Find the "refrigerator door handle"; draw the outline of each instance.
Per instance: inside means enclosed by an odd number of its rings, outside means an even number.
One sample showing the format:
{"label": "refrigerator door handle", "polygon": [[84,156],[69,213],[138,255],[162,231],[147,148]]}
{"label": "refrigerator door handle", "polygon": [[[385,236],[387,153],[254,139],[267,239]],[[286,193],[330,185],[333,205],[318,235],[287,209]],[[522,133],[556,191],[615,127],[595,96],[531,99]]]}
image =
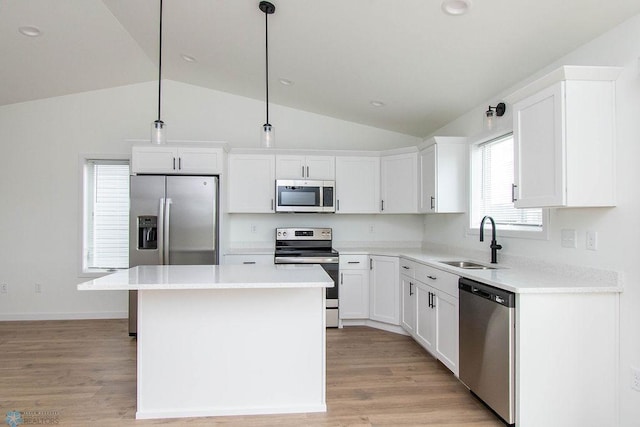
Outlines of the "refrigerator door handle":
{"label": "refrigerator door handle", "polygon": [[170,216],[172,200],[171,198],[167,198],[165,202],[165,209],[164,232],[164,264],[170,264],[169,252],[170,244]]}
{"label": "refrigerator door handle", "polygon": [[164,231],[163,227],[164,221],[165,198],[159,198],[158,217],[158,237],[157,235],[158,246],[159,264],[162,265],[164,264]]}

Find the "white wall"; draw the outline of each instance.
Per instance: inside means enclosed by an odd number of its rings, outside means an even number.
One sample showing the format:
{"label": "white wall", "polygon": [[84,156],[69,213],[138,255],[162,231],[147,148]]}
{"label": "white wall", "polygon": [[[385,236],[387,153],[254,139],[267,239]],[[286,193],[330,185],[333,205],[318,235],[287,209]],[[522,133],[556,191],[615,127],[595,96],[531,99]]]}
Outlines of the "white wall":
{"label": "white wall", "polygon": [[[640,367],[640,281],[636,272],[640,258],[640,228],[637,223],[640,216],[640,193],[637,188],[640,178],[640,82],[639,58],[640,54],[640,16],[636,16],[609,32],[553,63],[527,81],[545,74],[561,65],[604,65],[621,66],[625,68],[616,85],[617,107],[617,206],[613,208],[567,209],[551,209],[550,214],[550,240],[511,239],[497,236],[504,248],[499,254],[509,254],[534,257],[551,262],[558,262],[618,271],[623,279],[625,288],[620,300],[620,372],[621,426],[637,426],[640,422],[640,393],[630,388],[631,366]],[[425,219],[425,239],[432,242],[456,245],[466,249],[483,250],[489,258],[488,243],[479,243],[477,236],[466,236],[463,231],[468,220],[467,216],[443,216],[431,215]],[[515,88],[511,88],[489,100],[436,132],[437,135],[463,136],[474,137],[481,133],[483,112],[489,104],[494,105]],[[560,229],[576,229],[578,233],[578,249],[561,248]],[[586,230],[598,231],[598,251],[588,251],[585,247]],[[503,126],[510,127],[511,115],[502,118]]]}
{"label": "white wall", "polygon": [[[87,279],[79,277],[80,185],[79,157],[83,154],[130,156],[130,146],[126,139],[149,139],[151,121],[155,119],[156,82],[140,84],[10,105],[0,107],[0,142],[2,150],[0,165],[0,284],[9,284],[9,294],[0,294],[0,319],[39,319],[126,316],[126,294],[121,292],[78,292],[75,285]],[[259,129],[263,122],[264,102],[166,80],[163,87],[164,107],[163,118],[168,125],[170,140],[227,140],[232,147],[259,147]],[[272,124],[276,127],[278,146],[282,148],[305,148],[386,149],[418,144],[418,140],[413,137],[282,107],[272,105]],[[35,294],[34,289],[36,282],[42,286],[42,294]],[[243,227],[234,225],[232,216],[229,225],[234,229]]]}

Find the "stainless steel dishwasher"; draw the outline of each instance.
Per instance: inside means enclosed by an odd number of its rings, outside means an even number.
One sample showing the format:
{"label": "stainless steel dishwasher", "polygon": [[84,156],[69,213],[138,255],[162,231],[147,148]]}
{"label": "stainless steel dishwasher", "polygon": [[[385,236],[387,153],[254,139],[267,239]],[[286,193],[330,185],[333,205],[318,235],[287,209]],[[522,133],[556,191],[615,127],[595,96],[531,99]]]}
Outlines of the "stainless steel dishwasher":
{"label": "stainless steel dishwasher", "polygon": [[510,292],[465,278],[459,278],[459,378],[470,390],[508,424],[513,425],[515,421],[515,294]]}

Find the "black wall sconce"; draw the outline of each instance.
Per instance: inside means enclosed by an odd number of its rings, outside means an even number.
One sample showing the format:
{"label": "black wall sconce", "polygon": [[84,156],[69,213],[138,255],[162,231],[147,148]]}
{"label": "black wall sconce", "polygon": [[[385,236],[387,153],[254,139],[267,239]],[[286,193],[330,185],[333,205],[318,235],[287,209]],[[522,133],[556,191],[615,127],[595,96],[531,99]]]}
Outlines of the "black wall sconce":
{"label": "black wall sconce", "polygon": [[501,102],[494,107],[489,106],[485,114],[485,119],[484,124],[486,130],[493,130],[496,126],[496,118],[501,117],[505,114],[506,108],[505,103]]}

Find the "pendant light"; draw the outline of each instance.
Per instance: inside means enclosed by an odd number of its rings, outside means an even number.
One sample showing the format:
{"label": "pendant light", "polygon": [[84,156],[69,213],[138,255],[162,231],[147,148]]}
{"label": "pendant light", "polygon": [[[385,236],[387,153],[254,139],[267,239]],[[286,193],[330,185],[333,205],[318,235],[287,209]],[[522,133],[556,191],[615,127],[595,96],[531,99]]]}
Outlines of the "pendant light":
{"label": "pendant light", "polygon": [[151,142],[154,144],[164,144],[167,142],[166,127],[165,123],[161,119],[161,88],[162,52],[162,27],[163,5],[163,0],[159,1],[160,6],[159,29],[159,56],[158,79],[158,114],[157,119],[152,123],[151,130]]}
{"label": "pendant light", "polygon": [[261,146],[264,148],[273,148],[275,145],[275,136],[273,127],[269,122],[269,91],[268,68],[268,15],[275,13],[275,6],[271,3],[267,1],[260,1],[259,8],[265,15],[265,64],[266,110],[266,121],[262,128],[261,137]]}

